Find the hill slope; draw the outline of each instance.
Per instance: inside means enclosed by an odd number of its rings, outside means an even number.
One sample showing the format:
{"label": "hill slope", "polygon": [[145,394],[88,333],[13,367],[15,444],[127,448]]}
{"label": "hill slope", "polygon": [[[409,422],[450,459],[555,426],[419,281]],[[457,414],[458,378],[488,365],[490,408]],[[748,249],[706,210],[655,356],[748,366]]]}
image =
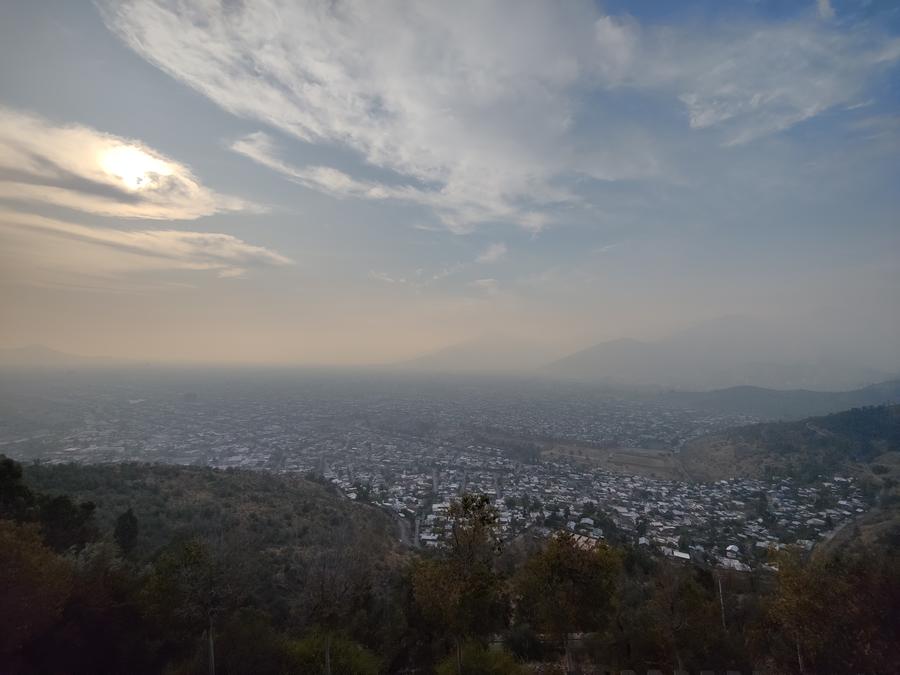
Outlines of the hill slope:
{"label": "hill slope", "polygon": [[817,475],[852,472],[882,482],[900,466],[900,405],[863,408],[793,422],[763,423],[731,429],[692,441],[681,453],[682,464],[688,476],[700,480],[715,480],[737,476],[760,477],[768,475],[791,475],[801,479],[814,479]]}
{"label": "hill slope", "polygon": [[28,465],[24,467],[24,479],[34,490],[54,494],[66,494],[96,504],[96,517],[101,530],[111,530],[116,517],[130,507],[139,520],[140,534],[137,544],[138,557],[149,556],[172,540],[197,536],[207,538],[228,536],[276,559],[289,559],[293,551],[305,548],[330,547],[337,541],[365,541],[384,550],[392,546],[396,527],[387,515],[375,508],[352,502],[323,486],[299,477],[261,472],[218,470],[202,467],[138,464],[112,465]]}

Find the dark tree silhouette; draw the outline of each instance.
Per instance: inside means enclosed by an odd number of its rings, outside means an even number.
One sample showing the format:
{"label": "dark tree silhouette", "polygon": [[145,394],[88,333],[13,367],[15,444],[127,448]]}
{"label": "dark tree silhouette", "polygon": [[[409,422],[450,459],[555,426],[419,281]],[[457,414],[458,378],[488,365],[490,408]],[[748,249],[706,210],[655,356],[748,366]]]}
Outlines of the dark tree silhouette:
{"label": "dark tree silhouette", "polygon": [[118,516],[115,527],[114,536],[116,542],[126,556],[132,552],[136,544],[139,531],[139,526],[138,521],[131,508]]}

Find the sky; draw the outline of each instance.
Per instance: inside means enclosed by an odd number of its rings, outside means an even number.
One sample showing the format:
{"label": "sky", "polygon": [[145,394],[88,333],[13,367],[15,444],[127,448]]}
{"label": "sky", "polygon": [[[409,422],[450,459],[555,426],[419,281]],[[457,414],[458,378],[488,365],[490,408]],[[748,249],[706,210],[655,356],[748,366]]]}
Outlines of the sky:
{"label": "sky", "polygon": [[900,4],[890,0],[606,2],[516,0],[489,2],[238,0],[5,0],[0,15],[0,347],[38,343],[80,354],[163,361],[328,364],[391,363],[484,335],[548,343],[561,354],[600,341],[627,337],[653,340],[720,316],[745,315],[807,332],[876,367],[900,366]]}

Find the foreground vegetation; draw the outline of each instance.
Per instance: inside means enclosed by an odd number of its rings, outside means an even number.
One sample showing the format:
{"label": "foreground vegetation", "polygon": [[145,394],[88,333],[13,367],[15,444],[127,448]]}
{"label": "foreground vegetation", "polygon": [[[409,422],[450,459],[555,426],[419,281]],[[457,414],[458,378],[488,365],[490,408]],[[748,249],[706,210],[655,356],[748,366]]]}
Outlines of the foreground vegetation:
{"label": "foreground vegetation", "polygon": [[504,543],[497,540],[496,515],[487,498],[467,494],[452,505],[453,539],[439,555],[404,551],[394,543],[394,523],[376,509],[352,503],[310,481],[257,473],[157,466],[27,467],[0,458],[0,671],[55,673],[492,673],[558,672],[585,668],[797,672],[891,672],[900,649],[900,560],[891,544],[805,556],[788,550],[777,555],[780,573],[739,574],[675,564],[651,556],[611,531],[608,544],[585,548],[564,533],[543,542],[526,538]]}

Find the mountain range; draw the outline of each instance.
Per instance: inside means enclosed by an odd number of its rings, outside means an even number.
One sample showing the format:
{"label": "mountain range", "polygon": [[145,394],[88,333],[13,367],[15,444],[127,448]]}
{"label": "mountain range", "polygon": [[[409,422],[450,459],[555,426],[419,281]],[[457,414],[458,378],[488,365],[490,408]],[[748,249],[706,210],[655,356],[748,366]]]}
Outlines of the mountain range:
{"label": "mountain range", "polygon": [[848,360],[808,342],[800,334],[745,317],[725,317],[702,323],[663,339],[645,342],[631,339],[615,340],[594,345],[546,365],[542,371],[551,376],[584,381],[601,380],[611,384],[696,390],[706,390],[740,386],[750,386],[779,389],[839,390],[856,388],[889,378],[894,374]]}
{"label": "mountain range", "polygon": [[854,389],[895,377],[896,371],[869,366],[861,359],[849,359],[836,348],[780,325],[767,323],[746,317],[725,317],[701,323],[665,338],[653,341],[622,339],[600,343],[566,355],[544,343],[496,336],[458,343],[397,365],[404,369],[439,372],[510,372],[617,387],[652,389],[702,391],[735,387],[757,387],[784,390],[834,391]]}
{"label": "mountain range", "polygon": [[0,367],[13,368],[62,368],[110,365],[116,363],[112,359],[101,357],[95,357],[72,354],[60,351],[38,344],[34,344],[20,347],[0,349]]}

